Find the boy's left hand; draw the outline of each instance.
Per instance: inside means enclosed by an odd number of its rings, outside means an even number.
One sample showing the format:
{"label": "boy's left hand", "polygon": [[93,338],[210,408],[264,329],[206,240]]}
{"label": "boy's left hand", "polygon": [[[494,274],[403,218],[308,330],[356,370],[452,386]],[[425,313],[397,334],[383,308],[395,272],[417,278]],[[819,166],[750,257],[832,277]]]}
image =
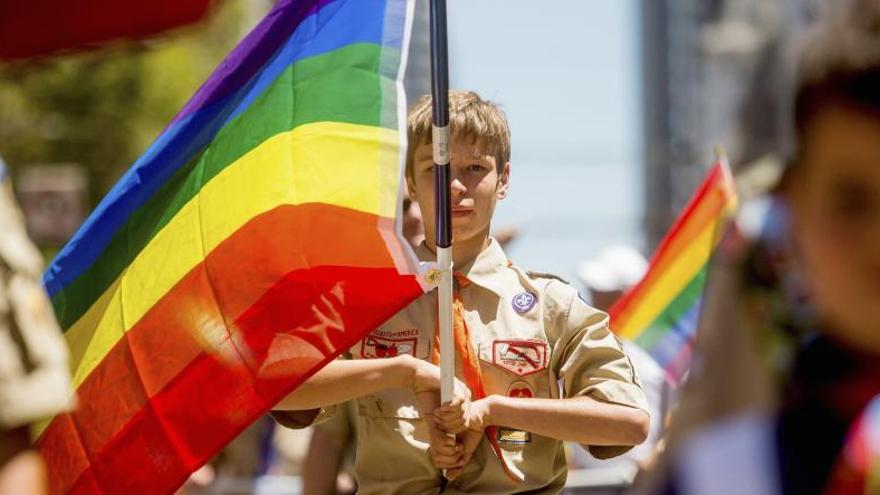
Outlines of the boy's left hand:
{"label": "boy's left hand", "polygon": [[455,399],[437,408],[433,411],[433,415],[439,428],[445,432],[457,434],[470,430],[482,432],[485,427],[485,422],[487,411],[485,399],[472,402],[468,398],[456,397]]}
{"label": "boy's left hand", "polygon": [[488,402],[485,398],[474,402],[467,400],[459,402],[455,401],[445,404],[434,410],[433,416],[439,429],[445,432],[458,434],[458,443],[460,447],[460,456],[459,465],[446,471],[446,477],[451,481],[460,476],[465,466],[470,460],[483,437],[484,430],[488,421]]}

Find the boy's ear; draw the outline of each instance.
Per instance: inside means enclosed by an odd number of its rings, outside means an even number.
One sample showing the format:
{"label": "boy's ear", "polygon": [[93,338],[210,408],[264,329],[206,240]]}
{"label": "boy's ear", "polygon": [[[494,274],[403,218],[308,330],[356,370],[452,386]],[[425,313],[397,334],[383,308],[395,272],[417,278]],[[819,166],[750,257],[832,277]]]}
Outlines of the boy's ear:
{"label": "boy's ear", "polygon": [[415,186],[411,177],[407,176],[405,179],[406,183],[407,195],[411,201],[416,201]]}
{"label": "boy's ear", "polygon": [[497,194],[498,199],[504,199],[507,195],[509,188],[510,168],[510,162],[507,162],[504,167],[498,179]]}

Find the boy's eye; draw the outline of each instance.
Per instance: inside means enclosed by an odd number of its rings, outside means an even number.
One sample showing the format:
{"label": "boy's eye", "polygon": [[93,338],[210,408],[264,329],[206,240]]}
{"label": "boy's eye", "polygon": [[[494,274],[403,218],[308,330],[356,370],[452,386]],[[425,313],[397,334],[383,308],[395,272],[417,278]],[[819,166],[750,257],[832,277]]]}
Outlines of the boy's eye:
{"label": "boy's eye", "polygon": [[466,167],[466,170],[473,172],[481,172],[486,169],[483,165],[479,164],[471,164]]}

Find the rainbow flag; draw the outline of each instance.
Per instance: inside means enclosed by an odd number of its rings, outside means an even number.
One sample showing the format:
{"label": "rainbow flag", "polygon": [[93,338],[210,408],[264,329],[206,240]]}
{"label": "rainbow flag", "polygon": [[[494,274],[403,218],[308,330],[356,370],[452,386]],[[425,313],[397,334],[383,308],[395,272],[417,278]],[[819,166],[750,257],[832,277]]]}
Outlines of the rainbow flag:
{"label": "rainbow flag", "polygon": [[854,423],[848,435],[836,464],[829,478],[829,482],[822,493],[826,495],[844,495],[855,494],[874,495],[880,492],[880,395],[869,402],[862,414]]}
{"label": "rainbow flag", "polygon": [[665,371],[671,383],[676,384],[682,379],[689,365],[698,319],[701,298],[707,275],[710,258],[719,240],[723,226],[735,210],[737,202],[733,179],[725,163],[718,161],[711,169],[709,174],[674,225],[662,241],[651,259],[648,271],[641,281],[615,303],[609,310],[614,331],[622,338],[634,341],[647,351]]}
{"label": "rainbow flag", "polygon": [[74,413],[58,415],[44,426],[37,444],[48,462],[53,493],[152,493],[172,491],[246,426],[312,374],[424,291],[414,256],[400,235],[399,206],[406,134],[402,77],[413,7],[411,0],[279,0],[264,20],[229,55],[160,136],[108,194],[47,270],[44,280],[70,348],[73,379],[79,404]]}

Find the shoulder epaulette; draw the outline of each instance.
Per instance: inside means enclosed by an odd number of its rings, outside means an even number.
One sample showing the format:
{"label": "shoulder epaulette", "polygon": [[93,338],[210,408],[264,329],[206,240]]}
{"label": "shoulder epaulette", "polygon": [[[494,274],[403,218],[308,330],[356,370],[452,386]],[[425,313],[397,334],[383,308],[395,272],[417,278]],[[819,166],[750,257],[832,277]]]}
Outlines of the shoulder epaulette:
{"label": "shoulder epaulette", "polygon": [[545,278],[554,279],[562,282],[569,285],[569,282],[561,277],[554,274],[534,271],[526,271],[526,273],[529,277],[536,278]]}

